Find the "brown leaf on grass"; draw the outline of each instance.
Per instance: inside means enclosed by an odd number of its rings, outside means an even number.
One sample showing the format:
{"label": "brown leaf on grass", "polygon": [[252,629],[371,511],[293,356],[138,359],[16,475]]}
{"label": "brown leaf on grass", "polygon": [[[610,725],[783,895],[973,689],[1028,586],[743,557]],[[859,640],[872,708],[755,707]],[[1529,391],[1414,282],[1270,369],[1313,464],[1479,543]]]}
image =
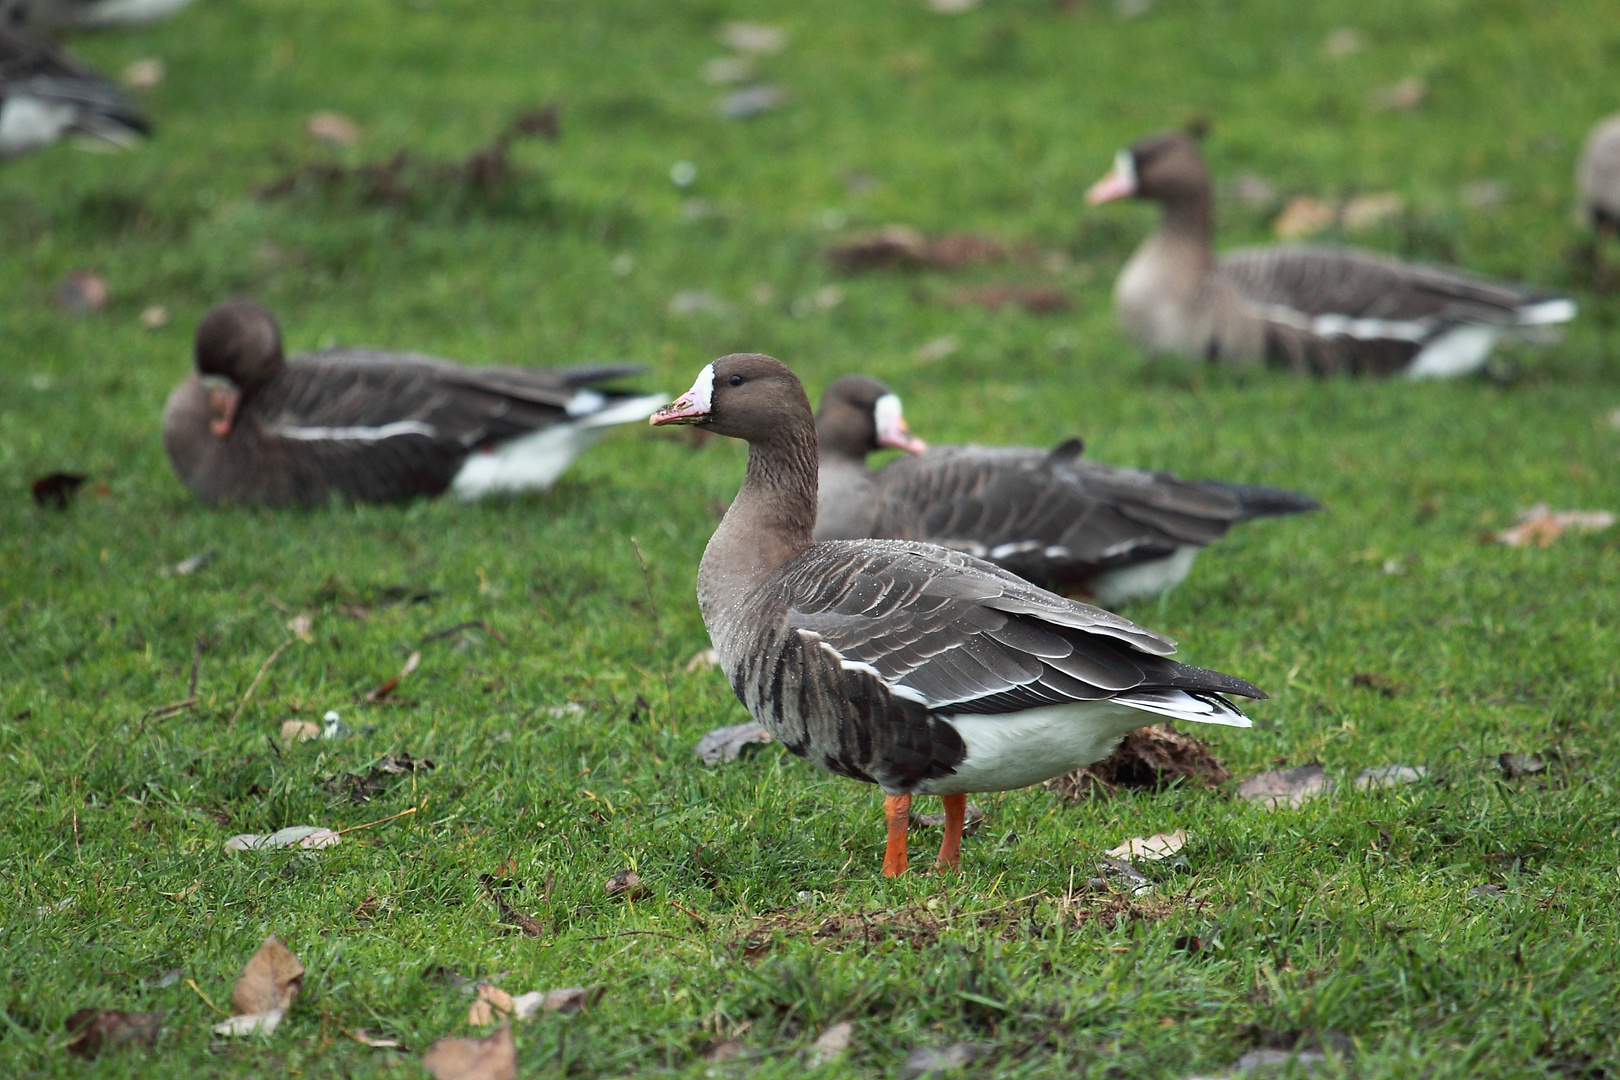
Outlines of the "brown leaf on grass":
{"label": "brown leaf on grass", "polygon": [[1159,833],[1145,838],[1139,837],[1131,838],[1105,853],[1109,857],[1129,860],[1139,858],[1151,861],[1158,861],[1174,855],[1184,847],[1189,837],[1185,829],[1178,829],[1170,833]]}
{"label": "brown leaf on grass", "polygon": [[494,1022],[497,1017],[504,1019],[512,1015],[515,1008],[514,1000],[509,993],[495,986],[485,983],[478,986],[476,992],[476,998],[469,1008],[467,1019],[468,1024],[474,1026],[484,1026]]}
{"label": "brown leaf on grass", "polygon": [[99,274],[92,271],[79,270],[68,274],[58,286],[55,296],[57,306],[66,313],[79,315],[101,311],[109,302],[110,292],[105,279]]}
{"label": "brown leaf on grass", "polygon": [[947,296],[948,303],[957,306],[976,305],[995,311],[1010,303],[1032,314],[1048,314],[1067,310],[1070,306],[1070,298],[1058,289],[1046,287],[1009,285],[1008,284],[958,288]]}
{"label": "brown leaf on grass", "polygon": [[1308,195],[1299,195],[1290,199],[1273,224],[1275,235],[1281,239],[1300,239],[1332,228],[1337,219],[1335,208],[1327,203]]}
{"label": "brown leaf on grass", "polygon": [[1495,540],[1508,546],[1523,547],[1532,544],[1541,548],[1547,547],[1567,531],[1587,532],[1605,529],[1615,525],[1616,515],[1608,511],[1554,511],[1545,503],[1535,505],[1519,513],[1514,526],[1496,533]]}
{"label": "brown leaf on grass", "polygon": [[1270,809],[1297,808],[1331,789],[1331,781],[1320,764],[1310,764],[1292,769],[1268,771],[1245,780],[1238,788],[1238,794],[1249,801],[1259,803]]}
{"label": "brown leaf on grass", "polygon": [[233,990],[232,1000],[238,1014],[214,1027],[215,1033],[224,1035],[271,1034],[290,1009],[301,988],[305,967],[275,936],[270,934],[247,962]]}
{"label": "brown leaf on grass", "polygon": [[32,480],[31,493],[36,504],[41,507],[65,511],[73,494],[87,479],[84,475],[65,472],[53,472]]}
{"label": "brown leaf on grass", "polygon": [[621,896],[631,901],[640,899],[647,895],[648,891],[635,871],[626,868],[616,873],[606,882],[605,889],[608,896]]}
{"label": "brown leaf on grass", "polygon": [[1228,772],[1205,744],[1165,723],[1135,730],[1127,735],[1108,758],[1065,775],[1046,781],[1044,786],[1067,800],[1108,796],[1121,787],[1136,789],[1161,789],[1179,781],[1189,786],[1210,787],[1226,783],[1230,778]]}
{"label": "brown leaf on grass", "polygon": [[1419,107],[1425,102],[1428,94],[1427,84],[1421,77],[1410,76],[1388,86],[1377,89],[1368,95],[1368,103],[1371,108],[1380,111],[1410,111]]}
{"label": "brown leaf on grass", "polygon": [[339,146],[350,147],[359,143],[361,133],[358,125],[343,115],[333,112],[326,111],[313,114],[306,123],[306,131],[308,135],[320,141]]}
{"label": "brown leaf on grass", "polygon": [[971,234],[950,234],[931,238],[908,226],[891,224],[875,232],[846,239],[829,247],[825,255],[833,268],[844,273],[895,268],[953,270],[973,265],[1006,261],[1009,247],[997,238]]}
{"label": "brown leaf on grass", "polygon": [[[984,819],[986,813],[979,805],[971,802],[965,806],[963,837],[971,836],[978,830]],[[914,829],[935,828],[943,827],[946,818],[944,813],[932,813],[926,814],[912,813],[909,818],[910,827]]]}
{"label": "brown leaf on grass", "polygon": [[313,740],[319,738],[322,732],[321,726],[313,722],[294,719],[287,719],[282,722],[280,729],[280,734],[283,739],[292,742],[301,742]]}
{"label": "brown leaf on grass", "polygon": [[207,549],[181,560],[175,564],[161,568],[160,573],[162,577],[181,576],[189,576],[207,567],[217,558],[217,552],[213,549]]}
{"label": "brown leaf on grass", "polygon": [[515,997],[500,988],[484,983],[477,987],[477,998],[468,1009],[468,1024],[475,1026],[482,1026],[504,1019],[526,1020],[542,1011],[571,1015],[594,1005],[604,992],[604,987],[577,987],[528,992]]}
{"label": "brown leaf on grass", "polygon": [[291,826],[268,835],[254,834],[239,834],[231,837],[224,844],[225,850],[235,852],[279,849],[284,847],[295,846],[304,849],[318,849],[338,844],[341,840],[339,834],[327,828],[311,826]]}
{"label": "brown leaf on grass", "polygon": [[845,1021],[830,1026],[813,1042],[807,1061],[808,1067],[815,1068],[841,1058],[848,1050],[851,1044],[853,1029],[852,1023]]}
{"label": "brown leaf on grass", "polygon": [[516,1051],[510,1025],[505,1025],[482,1039],[448,1038],[436,1041],[424,1055],[422,1064],[436,1080],[516,1080]]}
{"label": "brown leaf on grass", "polygon": [[718,728],[704,735],[695,746],[693,752],[704,764],[711,765],[736,761],[746,748],[753,745],[771,743],[773,739],[769,731],[755,721]]}
{"label": "brown leaf on grass", "polygon": [[413,651],[407,659],[398,675],[389,678],[377,687],[365,695],[365,700],[369,702],[377,702],[386,698],[396,690],[402,681],[416,670],[421,660],[421,651]]}
{"label": "brown leaf on grass", "polygon": [[117,1010],[99,1010],[87,1008],[76,1010],[65,1020],[64,1029],[70,1036],[64,1048],[71,1054],[91,1060],[104,1051],[130,1042],[150,1046],[154,1044],[161,1030],[162,1013],[136,1013]]}
{"label": "brown leaf on grass", "polygon": [[497,879],[488,874],[482,874],[479,880],[486,894],[496,908],[502,920],[519,928],[525,936],[536,938],[545,937],[545,929],[538,921],[512,907],[501,895],[505,890]]}

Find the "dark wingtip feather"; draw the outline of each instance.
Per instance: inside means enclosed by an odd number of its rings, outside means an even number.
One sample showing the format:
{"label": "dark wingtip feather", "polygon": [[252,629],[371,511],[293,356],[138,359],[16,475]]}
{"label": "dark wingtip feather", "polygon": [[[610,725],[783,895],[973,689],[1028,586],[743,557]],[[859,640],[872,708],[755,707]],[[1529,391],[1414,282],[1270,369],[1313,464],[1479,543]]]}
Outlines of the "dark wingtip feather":
{"label": "dark wingtip feather", "polygon": [[1242,515],[1240,520],[1250,520],[1261,517],[1278,516],[1322,510],[1322,504],[1310,496],[1297,492],[1260,485],[1235,484],[1217,481],[1205,481],[1209,485],[1232,495],[1239,503]]}
{"label": "dark wingtip feather", "polygon": [[1210,669],[1205,669],[1172,661],[1174,668],[1168,685],[1180,689],[1230,694],[1256,700],[1265,700],[1270,696],[1245,679]]}

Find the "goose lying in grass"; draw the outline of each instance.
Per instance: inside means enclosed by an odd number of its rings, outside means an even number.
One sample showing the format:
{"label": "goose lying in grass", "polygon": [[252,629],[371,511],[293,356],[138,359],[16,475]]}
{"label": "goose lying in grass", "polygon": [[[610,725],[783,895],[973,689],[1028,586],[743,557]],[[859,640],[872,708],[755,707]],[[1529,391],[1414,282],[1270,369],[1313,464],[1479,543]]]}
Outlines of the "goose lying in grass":
{"label": "goose lying in grass", "polygon": [[273,505],[321,505],[334,496],[361,502],[398,500],[448,491],[462,499],[550,486],[577,455],[611,425],[644,420],[666,399],[664,395],[635,396],[592,387],[640,371],[635,365],[614,364],[561,368],[468,367],[420,355],[339,347],[285,359],[278,325],[270,312],[252,301],[237,300],[218,305],[201,320],[195,340],[195,369],[171,394],[163,418],[164,447],[180,480],[205,501]]}
{"label": "goose lying in grass", "polygon": [[0,159],[19,156],[45,147],[72,133],[83,134],[119,147],[128,147],[151,129],[135,103],[117,84],[72,58],[51,43],[0,25]]}
{"label": "goose lying in grass", "polygon": [[[823,394],[817,421],[820,469],[816,540],[882,538],[925,541],[978,556],[1037,584],[1065,592],[1082,591],[1107,607],[1168,591],[1185,578],[1197,554],[1235,524],[1259,518],[1321,509],[1318,502],[1302,494],[1264,486],[1181,480],[1170,474],[1115,467],[1081,459],[1081,441],[1072,438],[1051,451],[1027,447],[927,446],[906,427],[899,398],[882,383],[863,376],[846,376],[834,382]],[[909,451],[876,472],[866,468],[866,455],[891,446]]]}
{"label": "goose lying in grass", "polygon": [[1093,205],[1134,196],[1160,203],[1165,213],[1159,230],[1138,248],[1118,277],[1113,297],[1122,331],[1149,352],[1179,354],[1224,363],[1262,363],[1314,375],[1403,373],[1411,377],[1454,377],[1480,370],[1499,338],[1512,335],[1533,339],[1575,316],[1574,301],[1554,293],[1341,247],[1286,245],[1240,251],[1216,258],[1213,248],[1213,190],[1195,140],[1181,133],[1146,137],[1118,154],[1112,171],[1088,190]]}
{"label": "goose lying in grass", "polygon": [[745,480],[704,552],[698,575],[699,608],[728,682],[750,713],[789,751],[839,775],[878,785],[884,793],[888,832],[883,871],[892,876],[907,869],[906,831],[911,800],[917,793],[942,795],[947,819],[938,865],[957,866],[967,794],[1027,787],[1102,758],[1129,731],[1170,718],[1247,728],[1249,721],[1225,695],[1265,696],[1245,680],[1171,661],[1174,642],[1114,614],[1046,592],[988,562],[934,545],[894,540],[813,541],[817,501],[817,438],[814,418],[800,382],[786,366],[767,356],[737,353],[705,367],[690,390],[651,418],[653,425],[692,424],[750,443]]}

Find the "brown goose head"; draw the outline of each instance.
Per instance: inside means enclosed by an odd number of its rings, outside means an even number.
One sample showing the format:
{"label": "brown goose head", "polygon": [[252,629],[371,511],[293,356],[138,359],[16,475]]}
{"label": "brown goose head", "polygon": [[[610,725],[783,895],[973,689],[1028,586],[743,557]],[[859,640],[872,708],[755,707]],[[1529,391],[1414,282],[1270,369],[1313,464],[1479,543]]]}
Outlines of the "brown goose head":
{"label": "brown goose head", "polygon": [[1169,206],[1201,202],[1209,198],[1210,180],[1195,139],[1181,132],[1166,132],[1145,137],[1118,153],[1112,170],[1089,189],[1086,196],[1088,202],[1095,205],[1130,197],[1148,199]]}
{"label": "brown goose head", "polygon": [[766,355],[742,353],[723,356],[705,367],[689,391],[650,418],[651,425],[694,424],[719,434],[755,443],[767,443],[802,426],[813,429],[813,420],[802,384],[786,365]]}
{"label": "brown goose head", "polygon": [[900,399],[886,385],[869,377],[852,375],[842,377],[829,386],[823,395],[817,417],[818,442],[823,454],[837,454],[863,461],[869,453],[886,448],[897,448],[918,455],[928,448],[924,441],[912,435],[903,415]]}
{"label": "brown goose head", "polygon": [[241,408],[282,370],[284,359],[279,328],[273,315],[260,305],[244,298],[221,303],[207,313],[199,324],[194,343],[194,355],[197,372],[208,389],[211,433],[222,439],[229,435]]}

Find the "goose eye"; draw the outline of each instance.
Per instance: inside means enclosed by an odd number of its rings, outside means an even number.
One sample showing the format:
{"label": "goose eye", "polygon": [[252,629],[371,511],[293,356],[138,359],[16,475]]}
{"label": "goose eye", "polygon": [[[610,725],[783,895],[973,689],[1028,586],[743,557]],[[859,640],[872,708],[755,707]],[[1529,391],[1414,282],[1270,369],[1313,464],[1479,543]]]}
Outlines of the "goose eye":
{"label": "goose eye", "polygon": [[729,384],[734,387],[739,386],[743,380],[742,376],[738,374],[734,374],[729,377]]}

